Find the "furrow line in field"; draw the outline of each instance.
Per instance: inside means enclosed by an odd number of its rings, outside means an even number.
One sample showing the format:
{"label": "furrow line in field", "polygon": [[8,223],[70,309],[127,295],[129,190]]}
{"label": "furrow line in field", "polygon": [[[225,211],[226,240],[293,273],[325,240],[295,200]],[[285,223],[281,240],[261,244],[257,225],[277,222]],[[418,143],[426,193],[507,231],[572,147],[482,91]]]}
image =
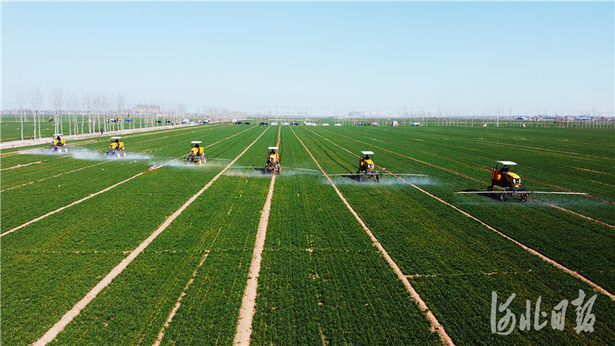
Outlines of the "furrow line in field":
{"label": "furrow line in field", "polygon": [[[472,215],[434,195],[396,174],[389,171],[385,171],[427,195],[452,208],[458,211],[464,215],[478,222],[484,226],[516,244],[525,250],[539,257],[545,261],[560,269],[576,278],[580,279],[591,286],[597,291],[602,293],[609,297],[611,300],[615,301],[615,295],[609,292],[578,273],[564,266],[542,254],[532,249],[498,230]],[[358,156],[347,149],[342,147],[323,137],[331,143],[352,154]],[[600,223],[602,222],[578,214],[578,215]],[[569,211],[562,208],[562,210],[570,212]],[[551,206],[556,207],[559,209],[559,207],[551,205]],[[614,226],[608,225],[606,225],[612,227]]]}
{"label": "furrow line in field", "polygon": [[[252,323],[255,312],[255,305],[260,271],[262,259],[262,255],[266,238],[266,232],[268,225],[269,217],[274,189],[276,174],[273,173],[267,197],[262,211],[255,242],[255,246],[249,271],[247,284],[242,301],[236,332],[233,344],[238,345],[249,345],[252,332]],[[281,127],[279,125],[277,145],[279,149]]]}
{"label": "furrow line in field", "polygon": [[[45,218],[58,212],[89,199],[110,190],[115,187],[131,180],[148,172],[150,172],[168,164],[181,158],[176,158],[166,162],[160,165],[155,166],[143,172],[137,174],[131,177],[113,185],[69,204],[65,206],[59,208],[44,215],[27,222],[8,231],[1,234],[0,233],[0,237],[4,236],[18,230],[35,222]],[[204,147],[207,148],[226,140],[231,138],[240,134],[245,131],[243,131],[234,135],[230,136]],[[92,166],[106,163],[111,161],[104,161],[99,163]],[[91,167],[91,166],[87,166],[82,168],[75,170],[76,171]],[[26,185],[31,184],[34,182],[23,184]],[[55,176],[58,176],[65,173],[62,173]],[[42,178],[39,182],[43,180]]]}
{"label": "furrow line in field", "polygon": [[[353,138],[347,137],[348,138],[361,143],[371,145],[376,148],[408,159],[428,165],[432,167],[436,168],[459,175],[472,180],[488,185],[490,184],[475,178],[452,171],[445,168],[434,165],[411,157],[385,149],[363,141],[358,140]],[[533,201],[536,201],[554,208],[563,211],[567,212],[573,215],[578,216],[587,220],[591,221],[607,226],[611,228],[615,228],[615,226],[606,223],[563,208],[554,205],[546,202],[536,200],[532,198]],[[333,142],[329,139],[313,131],[309,130],[311,132],[319,136],[333,144],[347,151],[353,155],[357,156],[357,155]],[[395,173],[387,172],[393,175]],[[610,203],[614,202],[608,201]],[[596,197],[594,198],[601,199]],[[399,177],[398,175],[395,176]]]}
{"label": "furrow line in field", "polygon": [[603,174],[611,176],[613,176],[613,174],[611,174],[604,172],[593,170],[584,168],[574,167],[575,166],[571,167],[580,170],[596,173]]}
{"label": "furrow line in field", "polygon": [[171,322],[177,311],[181,305],[181,299],[186,295],[186,291],[193,282],[196,276],[198,269],[202,266],[209,253],[207,249],[199,264],[193,273],[190,279],[186,285],[184,289],[177,300],[176,303],[168,317],[164,325],[161,329],[159,333],[157,338],[152,346],[159,346],[164,338],[165,330],[169,327]]}
{"label": "furrow line in field", "polygon": [[81,300],[70,310],[51,328],[38,340],[33,344],[37,346],[45,345],[53,340],[80,312],[83,309],[107,286],[151,243],[189,206],[202,194],[233,164],[250,148],[259,140],[268,129],[268,127],[242,152],[203,187],[176,211],[164,221],[164,223],[157,229],[123,260],[108,274]]}
{"label": "furrow line in field", "polygon": [[312,154],[307,147],[297,135],[291,127],[291,130],[322,172],[343,202],[371,239],[373,245],[378,248],[379,251],[396,274],[399,279],[404,285],[423,313],[424,313],[431,323],[431,328],[432,332],[438,332],[441,340],[445,345],[454,345],[453,341],[448,335],[443,327],[429,308],[410,283],[408,279],[401,270],[388,253],[348,202],[337,187]]}
{"label": "furrow line in field", "polygon": [[[39,164],[43,162],[44,161],[36,161],[38,162],[33,162],[25,164],[18,164],[18,165],[6,168],[0,169],[0,171],[10,170],[13,169],[20,168],[35,164]],[[45,161],[47,161],[46,159]]]}
{"label": "furrow line in field", "polygon": [[166,162],[162,165],[155,167],[149,169],[143,172],[137,174],[131,177],[106,188],[67,205],[45,214],[39,217],[25,223],[1,234],[0,233],[0,237],[7,235],[29,225],[33,223],[41,220],[56,213],[87,200],[98,195],[110,190],[117,186],[129,181],[146,173],[157,169],[177,159]]}

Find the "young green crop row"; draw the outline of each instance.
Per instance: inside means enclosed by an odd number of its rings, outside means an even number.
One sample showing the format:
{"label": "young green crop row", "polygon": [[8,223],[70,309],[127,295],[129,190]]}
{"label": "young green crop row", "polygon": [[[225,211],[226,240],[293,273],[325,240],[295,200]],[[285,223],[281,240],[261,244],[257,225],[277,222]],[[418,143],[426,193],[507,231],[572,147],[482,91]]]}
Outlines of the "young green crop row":
{"label": "young green crop row", "polygon": [[[48,156],[49,162],[35,167],[31,166],[3,172],[3,189],[7,189],[3,194],[3,221],[1,227],[2,233],[6,231],[44,214],[124,180],[148,169],[155,164],[162,164],[175,158],[179,158],[189,150],[189,141],[195,134],[189,133],[172,140],[166,139],[161,140],[157,143],[153,142],[138,145],[128,151],[129,155],[133,155],[152,145],[158,145],[162,148],[152,153],[150,157],[142,157],[136,156],[134,160],[129,156],[130,159],[96,161]],[[223,131],[218,131],[214,133],[206,132],[207,136],[204,143],[213,143],[240,132],[232,128],[228,128]],[[224,149],[217,149],[213,146],[211,150],[216,152],[211,156],[224,154]],[[223,142],[217,145],[226,147]],[[177,163],[184,164],[180,158]],[[9,180],[6,186],[4,180]],[[163,156],[157,159],[157,155]]]}
{"label": "young green crop row", "polygon": [[[514,293],[518,296],[511,306],[516,313],[525,312],[525,302],[527,298],[535,303],[538,297],[542,297],[544,311],[549,311],[563,299],[573,300],[578,297],[578,288],[593,296],[591,287],[550,265],[516,245],[449,207],[405,184],[388,178],[377,184],[358,184],[349,182],[337,185],[353,207],[406,274],[416,276],[411,283],[416,283],[419,292],[456,344],[511,344],[530,343],[547,344],[554,340],[560,344],[586,343],[591,344],[608,344],[614,341],[613,328],[615,324],[612,315],[615,306],[609,298],[599,293],[595,306],[600,305],[600,311],[595,311],[596,317],[595,332],[579,335],[574,331],[575,314],[569,310],[568,322],[564,331],[549,329],[521,332],[517,329],[511,335],[503,336],[492,333],[490,326],[491,293],[495,291],[504,299]],[[358,159],[307,130],[300,130],[300,136],[326,171],[351,171],[355,168],[349,163]],[[446,189],[455,188],[459,179],[440,172],[416,169],[416,163],[404,164],[404,160],[394,159],[392,155],[378,153],[377,162],[396,172],[430,173],[429,181],[423,180],[423,188],[447,200]],[[552,251],[547,255],[559,261],[574,259],[583,258],[581,269],[601,268],[605,271],[612,267],[612,238],[602,236],[601,242],[588,244],[595,252],[589,254],[585,251]],[[513,207],[519,215],[492,211],[490,220],[484,213],[478,217],[491,225],[496,217],[505,222],[494,226],[506,233],[510,230],[507,226],[524,218],[531,219],[538,215]],[[559,246],[557,237],[544,230],[544,228],[526,228],[524,232],[552,243],[551,250]],[[350,140],[329,136],[332,141],[355,152],[371,149]],[[612,292],[612,279],[596,270],[591,278]],[[567,228],[578,235],[578,224],[574,223]],[[583,230],[583,236],[596,238],[591,230]],[[322,134],[330,135],[332,131],[317,130]],[[490,206],[476,206],[472,212]],[[536,246],[537,250],[542,252],[544,247]],[[503,209],[508,205],[497,202]]]}
{"label": "young green crop row", "polygon": [[[389,152],[379,153],[381,164],[394,171],[409,171],[428,174],[431,178],[418,180],[419,184],[426,183],[425,188],[432,193],[460,207],[475,216],[534,249],[541,249],[540,252],[574,270],[586,272],[589,278],[610,291],[615,291],[615,278],[611,269],[615,263],[615,258],[611,250],[614,241],[612,229],[603,225],[540,203],[531,201],[525,203],[515,200],[506,203],[484,196],[455,195],[450,192],[464,190],[464,185],[471,184],[473,180],[449,172],[456,170],[445,162],[441,163],[448,171],[432,167]],[[344,138],[336,141],[350,145],[357,145],[357,142],[351,139]],[[607,203],[600,203],[600,207],[592,208],[604,211],[613,210]],[[580,196],[568,196],[573,199],[588,198]],[[405,156],[414,157],[415,155],[405,152]],[[394,151],[395,147],[387,149]],[[561,251],[566,248],[570,251]]]}
{"label": "young green crop row", "polygon": [[[104,198],[93,198],[67,210],[53,215],[7,236],[2,238],[2,276],[3,280],[2,301],[3,318],[2,339],[8,344],[29,344],[35,341],[81,298],[124,257],[159,226],[166,218],[221,170],[221,165],[202,169],[187,169],[183,167],[164,167],[130,181],[118,188],[107,192]],[[225,157],[235,157],[262,132],[248,131],[245,136],[230,139],[234,144],[226,148]],[[217,197],[211,195],[207,202]],[[199,223],[208,221],[198,219]]]}
{"label": "young green crop row", "polygon": [[[494,344],[615,344],[615,304],[599,293],[591,311],[596,317],[592,332],[576,332],[574,301],[582,288],[590,299],[594,294],[591,287],[547,263],[475,221],[396,178],[384,174],[381,183],[359,183],[351,177],[337,176],[332,180],[403,272],[457,345]],[[252,344],[438,344],[438,335],[429,331],[429,323],[410,295],[326,180],[289,127],[282,127],[280,146],[282,174],[277,176],[259,281],[252,336]],[[255,168],[230,169],[199,197],[60,333],[53,344],[153,344],[180,296],[181,305],[164,333],[161,344],[232,344],[253,250],[259,220],[270,179]],[[211,160],[202,167],[161,167],[102,194],[2,238],[2,338],[5,344],[32,344],[146,237],[265,130],[254,128],[205,150]],[[464,199],[451,193],[478,183],[464,175],[482,180],[486,170],[463,162],[477,163],[481,151],[465,156],[430,136],[468,136],[465,131],[433,128],[420,139],[432,141],[427,146],[414,146],[412,127],[392,134],[391,128],[352,129],[293,128],[328,174],[356,173],[358,158],[332,143],[358,153],[362,150],[376,151],[376,163],[396,172],[425,174],[429,177],[404,177],[417,185],[614,292],[613,276],[612,233],[601,225],[532,201],[503,203],[479,195]],[[225,126],[214,130],[169,132],[166,139],[154,134],[131,138],[133,150],[147,150],[161,161],[186,154],[190,140],[203,140],[205,145],[243,131],[244,127]],[[65,176],[72,189],[89,194],[88,184],[101,188],[114,181],[104,175],[109,170],[114,177],[125,170],[126,162],[110,162],[46,180],[55,182]],[[271,128],[234,165],[239,167],[264,166],[267,147],[276,145],[278,128]],[[498,293],[497,306],[516,293],[509,307],[517,320],[510,336],[493,333],[492,322],[504,321],[505,311],[493,314],[492,292]],[[547,317],[538,316],[538,324],[547,322],[546,328],[521,331],[519,315],[526,312],[526,300],[530,300],[532,320],[539,296]],[[551,314],[563,299],[569,300],[564,331],[552,329]],[[40,184],[40,197],[50,202],[54,187]],[[382,140],[373,144],[390,152],[366,146],[372,136]],[[107,140],[100,140],[89,147],[103,151]],[[14,214],[27,220],[27,211],[14,208]],[[183,297],[182,292],[198,267],[197,275]],[[24,202],[41,208],[29,196],[23,195]],[[396,154],[428,162],[432,166]],[[68,166],[66,172],[84,166]],[[446,170],[463,172],[463,177]]]}
{"label": "young green crop row", "polygon": [[[372,244],[369,238],[330,186],[324,183],[324,177],[292,169],[290,177],[284,172],[277,178],[260,276],[252,339],[253,344],[297,345],[328,344],[438,344],[437,336],[429,331],[429,324],[403,286]],[[280,159],[284,167],[318,168],[288,128],[283,128],[281,146],[285,155]]]}

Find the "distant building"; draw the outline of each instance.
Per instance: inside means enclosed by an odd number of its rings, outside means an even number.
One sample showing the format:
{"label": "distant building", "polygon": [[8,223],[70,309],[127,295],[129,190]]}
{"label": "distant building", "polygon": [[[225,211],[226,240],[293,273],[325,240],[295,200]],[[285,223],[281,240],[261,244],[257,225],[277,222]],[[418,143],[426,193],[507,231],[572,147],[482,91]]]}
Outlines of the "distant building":
{"label": "distant building", "polygon": [[156,105],[137,105],[132,108],[132,112],[135,114],[157,114],[161,113],[160,106]]}

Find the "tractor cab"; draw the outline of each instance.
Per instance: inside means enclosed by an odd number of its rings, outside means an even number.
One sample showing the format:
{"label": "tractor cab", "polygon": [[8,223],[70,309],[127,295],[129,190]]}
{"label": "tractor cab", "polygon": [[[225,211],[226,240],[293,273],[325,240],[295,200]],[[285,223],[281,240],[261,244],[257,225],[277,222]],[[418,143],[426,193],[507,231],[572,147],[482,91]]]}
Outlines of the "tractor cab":
{"label": "tractor cab", "polygon": [[122,137],[111,137],[110,147],[108,148],[115,150],[124,148],[124,144],[121,140]]}
{"label": "tractor cab", "polygon": [[52,137],[51,145],[47,148],[50,152],[57,152],[55,151],[62,152],[67,152],[65,141],[62,134],[54,134]]}
{"label": "tractor cab", "polygon": [[63,139],[63,135],[61,134],[54,134],[52,138],[53,138],[51,143],[53,144],[51,145],[61,145],[65,144],[65,140]]}
{"label": "tractor cab", "polygon": [[278,151],[278,147],[268,147],[267,162],[265,166],[265,172],[270,173],[279,174],[281,170],[280,162],[279,157]]}
{"label": "tractor cab", "polygon": [[359,175],[359,179],[362,183],[366,177],[374,180],[379,183],[380,179],[380,174],[375,168],[374,153],[371,151],[361,151],[359,163],[359,169],[357,173]]}
{"label": "tractor cab", "polygon": [[121,156],[126,156],[125,150],[124,148],[124,144],[121,140],[122,137],[111,137],[109,147],[105,153],[105,157],[115,157],[119,158]]}
{"label": "tractor cab", "polygon": [[369,171],[374,171],[375,167],[374,160],[373,155],[374,157],[374,153],[370,151],[361,151],[361,156],[359,164],[359,169],[366,172]]}
{"label": "tractor cab", "polygon": [[[492,173],[491,184],[488,188],[489,192],[493,190],[494,186],[504,187],[505,191],[520,195],[523,201],[527,200],[526,188],[521,183],[521,177],[516,173],[517,163],[510,161],[497,161],[496,166],[492,168]],[[502,193],[500,197],[503,202],[506,198],[508,193]]]}
{"label": "tractor cab", "polygon": [[277,152],[278,151],[278,147],[268,147],[268,162],[270,162],[275,163],[279,161],[279,156]]}
{"label": "tractor cab", "polygon": [[515,162],[509,161],[497,161],[496,166],[492,168],[492,185],[497,185],[502,187],[506,187],[519,186],[521,182],[519,175],[515,173],[517,165]]}
{"label": "tractor cab", "polygon": [[206,162],[206,160],[204,154],[204,149],[202,146],[202,141],[192,141],[191,144],[190,152],[186,158],[186,162],[187,164],[191,163],[195,163],[199,165]]}

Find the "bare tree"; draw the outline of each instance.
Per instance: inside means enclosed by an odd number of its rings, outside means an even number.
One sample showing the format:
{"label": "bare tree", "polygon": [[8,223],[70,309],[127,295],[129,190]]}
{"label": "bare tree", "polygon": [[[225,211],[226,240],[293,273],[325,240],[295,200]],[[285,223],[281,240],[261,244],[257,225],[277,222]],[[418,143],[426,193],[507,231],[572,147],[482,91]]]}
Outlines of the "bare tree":
{"label": "bare tree", "polygon": [[[43,99],[43,95],[41,91],[40,92],[40,87],[33,88],[29,86],[28,93],[28,100],[31,105],[31,110],[33,117],[34,131],[34,140],[36,140],[37,124],[37,117]],[[39,124],[38,126],[39,140],[41,136],[40,127],[40,119],[38,119]]]}
{"label": "bare tree", "polygon": [[21,90],[16,94],[17,101],[19,108],[20,119],[21,127],[21,138],[22,142],[24,138],[23,132],[24,132],[23,124],[24,122],[25,104],[25,99],[22,91]]}
{"label": "bare tree", "polygon": [[120,121],[119,128],[117,129],[123,130],[124,128],[124,116],[125,98],[122,94],[118,94],[117,98],[117,102],[118,112],[117,110],[118,120]]}
{"label": "bare tree", "polygon": [[[89,94],[85,94],[84,93],[82,102],[84,110],[85,109],[87,105],[88,121],[88,129],[89,133],[93,133],[92,124],[92,111],[93,107],[92,104],[92,100]],[[83,124],[84,118],[82,115],[82,133],[83,131]]]}
{"label": "bare tree", "polygon": [[55,112],[55,120],[54,118],[55,126],[55,133],[63,133],[62,120],[62,101],[63,93],[61,88],[54,88],[52,91],[52,96],[54,100]]}
{"label": "bare tree", "polygon": [[[69,113],[68,120],[69,118],[69,134],[73,133],[76,135],[78,134],[77,113],[78,106],[78,102],[76,97],[74,93],[72,93],[69,97],[69,104],[72,109]],[[71,122],[71,118],[72,116],[72,120]]]}

